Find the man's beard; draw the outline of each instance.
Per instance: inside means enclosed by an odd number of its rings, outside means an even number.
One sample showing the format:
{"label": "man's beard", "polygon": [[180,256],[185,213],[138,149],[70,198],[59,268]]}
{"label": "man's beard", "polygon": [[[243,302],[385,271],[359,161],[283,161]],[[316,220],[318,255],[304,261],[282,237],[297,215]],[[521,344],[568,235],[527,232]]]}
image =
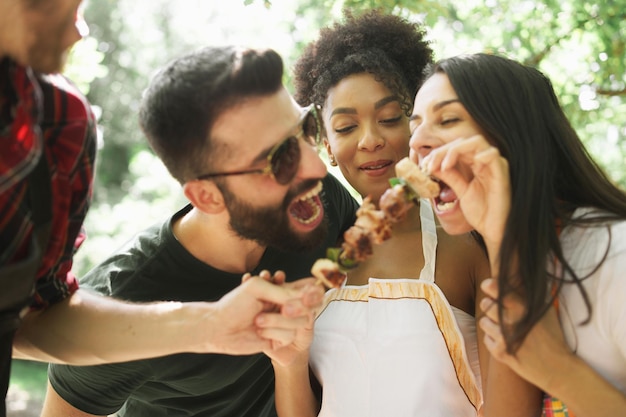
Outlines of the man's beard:
{"label": "man's beard", "polygon": [[[318,227],[305,235],[299,234],[292,230],[289,220],[288,208],[294,197],[303,191],[301,186],[299,190],[290,190],[281,204],[270,207],[255,207],[241,200],[223,184],[220,188],[229,211],[230,217],[230,226],[240,237],[255,241],[261,245],[273,247],[283,251],[294,252],[303,252],[314,249],[325,240],[328,230],[328,220],[326,216]],[[312,186],[307,182],[305,190]]]}

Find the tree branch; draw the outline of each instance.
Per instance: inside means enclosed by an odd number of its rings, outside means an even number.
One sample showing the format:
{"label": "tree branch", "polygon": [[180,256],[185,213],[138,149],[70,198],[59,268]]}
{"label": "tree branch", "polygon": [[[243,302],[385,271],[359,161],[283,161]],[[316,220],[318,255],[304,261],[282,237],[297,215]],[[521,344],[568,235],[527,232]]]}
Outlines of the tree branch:
{"label": "tree branch", "polygon": [[545,46],[543,50],[525,60],[525,64],[530,66],[537,67],[539,64],[551,50],[551,49],[559,44],[563,40],[571,37],[576,29],[584,29],[585,24],[597,18],[597,16],[589,16],[589,18],[584,20],[578,20],[575,26],[570,30],[566,32],[566,34],[556,38],[550,43]]}
{"label": "tree branch", "polygon": [[621,96],[626,95],[626,87],[620,90],[614,90],[610,89],[596,88],[595,92],[599,95],[610,96]]}

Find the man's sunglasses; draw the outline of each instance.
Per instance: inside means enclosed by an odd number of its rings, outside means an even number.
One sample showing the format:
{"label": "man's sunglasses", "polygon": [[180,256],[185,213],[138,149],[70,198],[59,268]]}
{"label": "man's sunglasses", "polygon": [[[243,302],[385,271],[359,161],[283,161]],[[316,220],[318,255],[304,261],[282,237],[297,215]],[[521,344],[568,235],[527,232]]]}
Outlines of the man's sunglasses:
{"label": "man's sunglasses", "polygon": [[227,176],[249,174],[266,174],[272,176],[278,184],[285,185],[292,181],[298,170],[301,158],[301,149],[298,140],[301,137],[308,145],[316,145],[319,143],[320,125],[319,117],[315,105],[311,104],[303,110],[298,122],[299,129],[296,134],[287,138],[273,147],[270,151],[267,157],[268,164],[263,168],[229,172],[202,174],[195,179],[199,180],[203,180],[221,176]]}

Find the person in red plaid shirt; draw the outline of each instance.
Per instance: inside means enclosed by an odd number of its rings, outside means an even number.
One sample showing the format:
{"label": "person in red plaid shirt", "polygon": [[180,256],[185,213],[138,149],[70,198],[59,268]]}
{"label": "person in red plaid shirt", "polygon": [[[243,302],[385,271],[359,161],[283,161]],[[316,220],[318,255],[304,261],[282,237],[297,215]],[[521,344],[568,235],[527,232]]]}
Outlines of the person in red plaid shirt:
{"label": "person in red plaid shirt", "polygon": [[[71,270],[73,253],[83,238],[82,225],[90,200],[96,144],[95,122],[88,102],[68,80],[55,73],[61,69],[66,51],[85,33],[86,26],[79,13],[80,0],[0,0],[0,392],[6,397],[10,372],[11,357],[59,363],[86,365],[125,361],[183,352],[249,354],[292,343],[298,328],[308,325],[311,310],[320,305],[323,289],[319,286],[299,284],[275,285],[258,276],[252,277],[219,301],[211,303],[160,302],[147,304],[132,304],[80,290]],[[273,322],[275,326],[264,331],[273,339],[262,338],[254,320],[260,313],[280,315]],[[289,307],[278,313],[266,312],[268,303]],[[5,404],[0,401],[0,417],[5,415]]]}
{"label": "person in red plaid shirt", "polygon": [[[0,308],[0,390],[4,396],[8,387],[13,335],[29,307],[42,308],[65,298],[78,289],[77,283],[70,271],[75,248],[82,239],[82,224],[87,211],[91,189],[96,138],[94,119],[87,101],[71,83],[60,75],[44,75],[59,70],[63,61],[64,51],[82,37],[77,25],[67,23],[76,21],[78,2],[65,2],[63,6],[32,1],[3,1],[0,5],[1,27],[0,42]],[[43,23],[44,13],[51,15],[48,23]],[[4,415],[4,401],[0,413]]]}

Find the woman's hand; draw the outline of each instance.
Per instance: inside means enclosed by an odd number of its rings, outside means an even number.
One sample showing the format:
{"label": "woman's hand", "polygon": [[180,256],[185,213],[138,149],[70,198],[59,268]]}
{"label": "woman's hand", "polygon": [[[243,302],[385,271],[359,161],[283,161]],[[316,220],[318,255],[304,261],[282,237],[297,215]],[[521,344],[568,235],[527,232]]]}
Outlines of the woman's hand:
{"label": "woman's hand", "polygon": [[[458,139],[435,149],[423,160],[422,165],[430,174],[445,182],[456,194],[465,217],[472,227],[481,234],[489,249],[498,249],[503,235],[506,222],[510,211],[511,199],[511,193],[508,161],[502,157],[498,149],[490,144],[482,135],[476,135],[471,137]],[[498,255],[490,252],[490,256]]]}
{"label": "woman's hand", "polygon": [[[485,333],[484,343],[493,357],[507,365],[522,377],[545,391],[549,391],[554,373],[551,367],[557,357],[573,356],[565,341],[555,308],[551,306],[541,319],[534,325],[521,344],[515,354],[508,354],[498,316],[498,308],[495,300],[498,295],[498,287],[496,281],[492,279],[486,279],[482,284],[481,288],[487,296],[481,302],[480,306],[485,315],[479,322],[480,327]],[[517,322],[522,316],[525,309],[521,301],[512,294],[508,294],[503,301],[503,312],[504,326],[508,326]]]}

